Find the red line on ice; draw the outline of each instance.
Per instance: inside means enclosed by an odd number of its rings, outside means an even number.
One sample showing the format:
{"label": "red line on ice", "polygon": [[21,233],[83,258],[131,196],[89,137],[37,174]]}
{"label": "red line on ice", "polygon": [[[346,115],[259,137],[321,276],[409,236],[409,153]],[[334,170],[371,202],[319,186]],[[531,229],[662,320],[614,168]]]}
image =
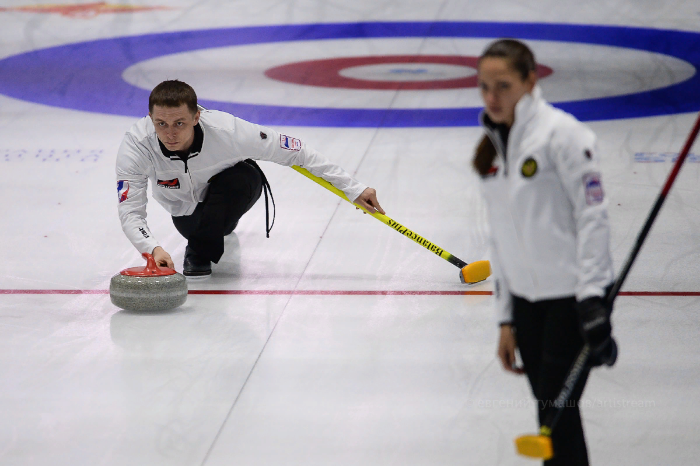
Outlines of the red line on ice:
{"label": "red line on ice", "polygon": [[[303,290],[189,290],[189,294],[210,295],[313,295],[368,296],[430,296],[434,295],[441,296],[469,296],[492,295],[491,291],[466,290],[462,291],[454,290],[436,291],[424,290]],[[63,294],[68,295],[91,294],[109,294],[109,290],[93,290],[29,289],[0,289],[0,295],[46,295]],[[618,293],[622,296],[648,296],[671,297],[687,297],[700,296],[700,291],[627,291]]]}

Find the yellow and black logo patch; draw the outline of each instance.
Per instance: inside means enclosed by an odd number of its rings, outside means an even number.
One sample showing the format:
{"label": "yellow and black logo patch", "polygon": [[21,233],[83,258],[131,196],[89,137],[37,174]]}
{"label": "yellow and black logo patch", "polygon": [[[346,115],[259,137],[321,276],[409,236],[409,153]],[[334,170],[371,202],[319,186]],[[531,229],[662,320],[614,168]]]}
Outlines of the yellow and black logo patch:
{"label": "yellow and black logo patch", "polygon": [[528,178],[533,176],[536,174],[538,167],[537,163],[535,159],[529,156],[523,163],[521,168],[521,172],[524,177]]}

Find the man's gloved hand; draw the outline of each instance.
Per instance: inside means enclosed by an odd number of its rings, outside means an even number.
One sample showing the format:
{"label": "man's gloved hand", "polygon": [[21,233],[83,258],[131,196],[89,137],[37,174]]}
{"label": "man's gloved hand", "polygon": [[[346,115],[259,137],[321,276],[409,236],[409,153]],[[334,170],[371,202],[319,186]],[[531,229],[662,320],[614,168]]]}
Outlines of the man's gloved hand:
{"label": "man's gloved hand", "polygon": [[610,314],[608,310],[604,305],[603,298],[597,297],[590,297],[576,304],[579,317],[580,328],[584,339],[591,349],[589,360],[590,366],[599,366],[603,364],[610,366],[614,364],[617,358],[617,345],[614,339],[611,335],[612,329],[610,321]]}

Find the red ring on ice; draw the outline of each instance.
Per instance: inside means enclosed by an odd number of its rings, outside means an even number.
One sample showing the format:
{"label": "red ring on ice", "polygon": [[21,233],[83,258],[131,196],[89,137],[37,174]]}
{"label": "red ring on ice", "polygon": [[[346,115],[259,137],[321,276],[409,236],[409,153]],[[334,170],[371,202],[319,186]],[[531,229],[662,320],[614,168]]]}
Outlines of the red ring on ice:
{"label": "red ring on ice", "polygon": [[[306,61],[287,64],[272,68],[265,71],[265,75],[269,78],[288,83],[322,87],[371,90],[426,90],[472,88],[477,86],[477,75],[454,79],[437,79],[408,81],[368,80],[346,77],[339,74],[343,69],[361,66],[384,64],[419,64],[417,63],[456,65],[476,69],[479,57],[467,56],[423,55],[401,55],[399,56],[373,56],[334,58]],[[546,66],[538,65],[538,76],[542,78],[551,75],[553,70]]]}

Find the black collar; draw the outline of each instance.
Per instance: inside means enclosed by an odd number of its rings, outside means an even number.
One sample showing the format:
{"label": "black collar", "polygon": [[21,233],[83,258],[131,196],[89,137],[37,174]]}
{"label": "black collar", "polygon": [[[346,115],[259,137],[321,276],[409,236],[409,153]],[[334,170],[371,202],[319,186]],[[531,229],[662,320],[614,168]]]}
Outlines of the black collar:
{"label": "black collar", "polygon": [[[505,152],[507,147],[509,135],[511,127],[509,127],[505,124],[499,123],[494,123],[488,116],[484,111],[483,118],[483,123],[496,134],[499,138],[501,142]],[[507,154],[503,153],[504,157]]]}

